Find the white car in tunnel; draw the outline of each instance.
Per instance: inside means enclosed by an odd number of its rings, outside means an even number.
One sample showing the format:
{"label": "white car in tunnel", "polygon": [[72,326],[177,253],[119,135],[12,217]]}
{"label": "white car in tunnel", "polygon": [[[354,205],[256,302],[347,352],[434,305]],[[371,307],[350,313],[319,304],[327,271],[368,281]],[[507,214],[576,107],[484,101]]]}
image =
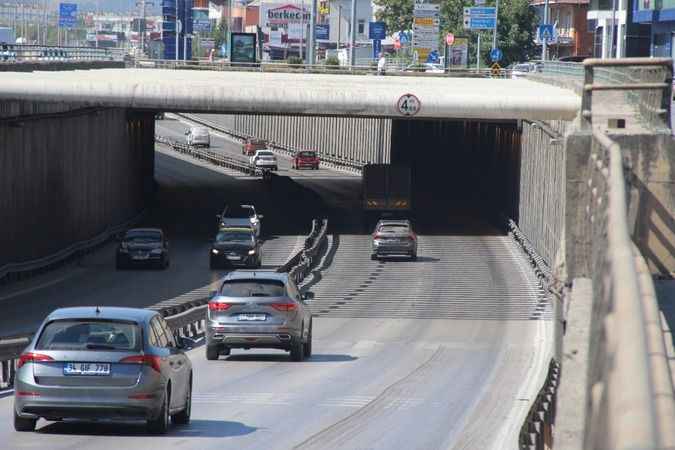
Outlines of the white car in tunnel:
{"label": "white car in tunnel", "polygon": [[265,169],[276,171],[278,170],[278,162],[276,156],[272,151],[268,150],[257,150],[255,155],[250,158],[250,164],[255,166],[256,168]]}
{"label": "white car in tunnel", "polygon": [[185,132],[187,144],[190,146],[197,146],[210,147],[210,135],[208,129],[204,127],[192,127],[187,131]]}

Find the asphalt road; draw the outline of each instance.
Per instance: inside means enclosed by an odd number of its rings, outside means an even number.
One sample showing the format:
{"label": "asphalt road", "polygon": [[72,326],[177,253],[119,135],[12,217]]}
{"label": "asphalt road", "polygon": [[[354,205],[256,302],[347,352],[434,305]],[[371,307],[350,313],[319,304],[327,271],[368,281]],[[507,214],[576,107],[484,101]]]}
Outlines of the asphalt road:
{"label": "asphalt road", "polygon": [[[543,380],[534,376],[546,368],[551,339],[549,314],[525,258],[508,237],[486,225],[472,224],[458,235],[420,234],[418,261],[370,261],[369,235],[357,233],[358,180],[335,173],[330,177],[298,176],[277,178],[269,185],[255,179],[237,178],[157,152],[158,200],[148,221],[166,227],[172,241],[174,261],[168,272],[114,272],[111,247],[87,259],[64,280],[20,295],[0,292],[9,313],[0,318],[2,331],[37,321],[49,310],[59,304],[118,304],[143,306],[203,288],[222,274],[207,270],[207,240],[215,228],[214,212],[224,201],[252,200],[265,215],[266,251],[273,255],[266,263],[279,261],[299,242],[297,236],[305,233],[309,218],[326,213],[342,226],[332,230],[329,253],[305,284],[314,314],[314,354],[302,363],[291,363],[286,352],[270,350],[238,350],[218,361],[206,361],[202,347],[188,352],[194,366],[193,420],[189,426],[173,427],[167,436],[150,436],[139,423],[39,422],[37,433],[14,433],[11,420],[12,396],[0,397],[0,440],[7,449],[146,449],[151,446],[181,449],[334,449],[488,449],[517,448],[516,437],[528,405]],[[32,282],[12,289],[32,289]],[[31,302],[30,315],[26,314],[26,303]]]}

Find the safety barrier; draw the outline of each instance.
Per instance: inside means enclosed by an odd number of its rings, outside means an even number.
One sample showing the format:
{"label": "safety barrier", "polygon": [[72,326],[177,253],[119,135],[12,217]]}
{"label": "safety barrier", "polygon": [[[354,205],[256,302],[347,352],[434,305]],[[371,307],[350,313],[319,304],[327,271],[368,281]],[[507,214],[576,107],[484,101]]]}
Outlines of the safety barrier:
{"label": "safety barrier", "polygon": [[123,61],[123,53],[114,49],[110,49],[86,47],[68,47],[37,45],[17,44],[6,44],[0,44],[0,63],[7,62],[12,62],[31,61],[35,62],[42,61],[48,62],[57,61]]}
{"label": "safety barrier", "polygon": [[321,221],[314,219],[312,225],[312,229],[305,241],[302,249],[294,255],[283,265],[277,269],[277,272],[288,272],[290,277],[299,285],[316,265],[327,248],[327,233],[328,222],[326,218]]}
{"label": "safety barrier", "polygon": [[93,238],[75,243],[68,247],[48,256],[34,260],[17,263],[11,263],[4,266],[0,267],[0,284],[12,280],[25,278],[36,274],[41,273],[58,266],[80,258],[106,243],[117,234],[125,230],[131,225],[139,221],[144,214],[144,211],[133,218],[121,224],[108,228]]}

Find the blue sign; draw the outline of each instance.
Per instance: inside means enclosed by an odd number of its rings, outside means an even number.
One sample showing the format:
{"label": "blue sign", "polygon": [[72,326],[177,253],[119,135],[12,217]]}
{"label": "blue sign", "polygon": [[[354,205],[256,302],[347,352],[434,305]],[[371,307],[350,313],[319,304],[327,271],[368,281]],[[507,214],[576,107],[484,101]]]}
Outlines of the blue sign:
{"label": "blue sign", "polygon": [[493,48],[490,53],[490,58],[492,62],[498,62],[502,59],[503,55],[502,51],[498,48]]}
{"label": "blue sign", "polygon": [[538,28],[538,32],[537,34],[540,42],[543,42],[545,40],[550,43],[554,38],[554,32],[553,25],[551,24],[543,24],[545,25],[540,25]]}
{"label": "blue sign", "polygon": [[381,40],[377,39],[373,39],[373,58],[379,58],[380,54],[382,51]]}
{"label": "blue sign", "polygon": [[410,40],[410,39],[409,35],[405,32],[401,31],[400,33],[399,31],[399,41],[401,44],[405,44],[409,42]]}
{"label": "blue sign", "polygon": [[470,7],[472,8],[468,8],[470,12],[470,17],[494,17],[496,13],[496,8],[494,7]]}
{"label": "blue sign", "polygon": [[496,20],[494,17],[490,18],[476,18],[472,17],[469,21],[469,28],[474,29],[494,29],[496,25]]}
{"label": "blue sign", "polygon": [[329,24],[316,24],[315,27],[315,38],[318,40],[329,40],[329,28],[330,30]]}
{"label": "blue sign", "polygon": [[440,61],[440,56],[438,51],[437,50],[433,50],[428,54],[426,62],[429,63],[439,63]]}
{"label": "blue sign", "polygon": [[383,22],[369,22],[369,39],[376,40],[381,40],[386,38],[386,24]]}
{"label": "blue sign", "polygon": [[71,3],[59,3],[59,28],[72,28],[76,27],[77,23],[77,4]]}

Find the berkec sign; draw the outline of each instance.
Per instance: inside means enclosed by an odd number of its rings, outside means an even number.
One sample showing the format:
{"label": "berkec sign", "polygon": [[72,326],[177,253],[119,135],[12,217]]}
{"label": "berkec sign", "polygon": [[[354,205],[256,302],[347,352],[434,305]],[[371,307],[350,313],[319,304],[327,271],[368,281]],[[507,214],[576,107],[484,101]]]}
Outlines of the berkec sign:
{"label": "berkec sign", "polygon": [[279,4],[267,4],[263,3],[261,6],[260,23],[261,28],[268,28],[272,25],[286,25],[290,23],[309,23],[311,20],[311,13],[308,11],[292,4],[277,6]]}

